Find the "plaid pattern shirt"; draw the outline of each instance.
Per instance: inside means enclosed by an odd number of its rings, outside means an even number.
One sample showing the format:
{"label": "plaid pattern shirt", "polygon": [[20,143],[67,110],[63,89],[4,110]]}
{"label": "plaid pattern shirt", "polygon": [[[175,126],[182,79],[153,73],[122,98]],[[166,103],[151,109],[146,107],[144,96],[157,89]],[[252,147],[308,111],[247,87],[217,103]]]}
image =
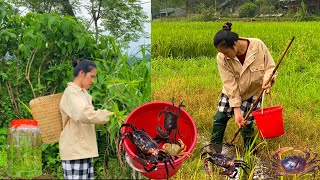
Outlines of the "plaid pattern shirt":
{"label": "plaid pattern shirt", "polygon": [[[229,100],[228,96],[223,93],[221,93],[220,100],[218,104],[218,111],[224,113],[229,117],[233,116],[234,112],[232,107],[230,107]],[[253,104],[254,101],[256,100],[257,96],[253,96],[248,99],[243,101],[240,107],[240,111],[243,117],[245,117],[246,113],[247,113]],[[254,117],[250,114],[247,120],[247,124],[250,124],[254,119]],[[255,110],[260,109],[262,99],[260,98],[259,102],[258,103],[254,109]]]}

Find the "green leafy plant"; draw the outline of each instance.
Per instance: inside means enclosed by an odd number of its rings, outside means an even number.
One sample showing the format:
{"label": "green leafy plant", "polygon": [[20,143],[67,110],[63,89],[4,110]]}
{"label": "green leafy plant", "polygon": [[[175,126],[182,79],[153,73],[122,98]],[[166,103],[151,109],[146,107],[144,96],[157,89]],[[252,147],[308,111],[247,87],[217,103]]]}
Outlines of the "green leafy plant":
{"label": "green leafy plant", "polygon": [[[7,140],[6,136],[7,132],[7,128],[3,127],[1,128],[0,129],[0,167],[5,167],[7,164],[7,150],[6,148]],[[1,174],[0,177],[1,179]]]}
{"label": "green leafy plant", "polygon": [[117,138],[121,126],[130,112],[135,108],[146,102],[150,101],[151,94],[150,83],[150,62],[145,55],[146,52],[143,46],[141,50],[142,54],[142,58],[140,59],[121,54],[119,49],[116,49],[117,55],[113,55],[113,61],[105,61],[102,59],[96,59],[96,63],[98,71],[97,79],[91,90],[94,101],[95,107],[107,109],[115,113],[108,124],[97,126],[97,130],[99,154],[103,157],[103,161],[99,161],[104,168],[104,178],[107,178],[107,170],[109,166],[109,162],[114,162],[114,159],[117,159],[117,144],[118,140]]}

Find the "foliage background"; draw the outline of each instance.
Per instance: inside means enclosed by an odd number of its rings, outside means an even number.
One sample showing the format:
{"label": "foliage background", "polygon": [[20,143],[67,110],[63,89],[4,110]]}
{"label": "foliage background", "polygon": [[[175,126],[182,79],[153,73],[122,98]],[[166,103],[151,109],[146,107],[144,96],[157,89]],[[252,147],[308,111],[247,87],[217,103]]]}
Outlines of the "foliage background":
{"label": "foliage background", "polygon": [[[70,16],[53,13],[29,13],[24,16],[19,15],[17,10],[4,1],[0,1],[0,51],[0,121],[0,151],[0,178],[7,178],[6,173],[6,135],[9,123],[12,119],[29,118],[33,117],[22,104],[28,104],[33,98],[56,93],[63,93],[67,83],[72,81],[73,69],[71,63],[73,59],[81,60],[86,59],[92,60],[97,64],[98,75],[95,83],[91,88],[89,93],[93,96],[93,101],[95,108],[104,108],[115,112],[116,116],[112,118],[109,124],[97,126],[97,132],[100,157],[95,159],[96,178],[115,178],[124,174],[126,170],[120,171],[116,155],[115,138],[121,125],[129,112],[138,106],[150,100],[150,61],[145,55],[149,47],[141,47],[143,58],[131,57],[123,53],[116,40],[109,36],[100,36],[97,40],[92,32],[88,31],[81,22]],[[48,174],[52,177],[61,179],[63,176],[57,143],[48,145],[42,144],[42,157],[44,174]]]}
{"label": "foliage background", "polygon": [[107,32],[119,42],[122,46],[127,45],[131,41],[135,41],[142,37],[149,38],[148,33],[144,33],[143,24],[147,21],[147,17],[145,13],[142,9],[142,2],[139,0],[92,0],[88,1],[82,0],[14,0],[7,0],[21,11],[21,9],[41,14],[44,13],[50,13],[54,12],[63,15],[69,15],[82,23],[87,30],[91,30],[95,35],[96,41],[102,33]]}

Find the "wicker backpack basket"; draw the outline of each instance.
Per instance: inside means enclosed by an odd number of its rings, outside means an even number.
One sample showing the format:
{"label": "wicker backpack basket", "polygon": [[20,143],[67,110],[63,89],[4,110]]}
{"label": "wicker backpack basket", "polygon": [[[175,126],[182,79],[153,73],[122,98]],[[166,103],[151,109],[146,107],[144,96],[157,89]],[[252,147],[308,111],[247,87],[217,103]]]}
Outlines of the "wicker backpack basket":
{"label": "wicker backpack basket", "polygon": [[62,95],[63,94],[52,94],[54,95],[50,95],[36,98],[37,99],[32,99],[29,104],[30,104],[31,111],[32,113],[33,119],[37,120],[39,125],[41,129],[41,133],[42,141],[47,144],[49,144],[60,141],[59,140],[60,134],[62,130],[62,120],[60,111],[59,106]]}

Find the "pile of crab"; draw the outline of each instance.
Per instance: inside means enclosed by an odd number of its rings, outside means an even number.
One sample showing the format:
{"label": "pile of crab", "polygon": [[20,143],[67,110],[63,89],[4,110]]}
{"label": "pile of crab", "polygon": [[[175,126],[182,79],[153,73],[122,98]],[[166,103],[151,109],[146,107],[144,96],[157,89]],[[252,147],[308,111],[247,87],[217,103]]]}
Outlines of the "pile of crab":
{"label": "pile of crab", "polygon": [[[186,151],[187,147],[183,141],[183,137],[180,133],[178,126],[181,108],[185,107],[181,102],[177,109],[174,104],[174,100],[172,100],[172,106],[166,106],[158,113],[158,123],[155,129],[156,135],[155,137],[150,136],[143,128],[139,129],[133,124],[122,124],[120,130],[126,126],[126,129],[120,133],[119,144],[119,154],[122,155],[122,148],[125,138],[128,138],[136,148],[135,155],[132,160],[140,164],[143,168],[143,172],[151,172],[157,170],[159,163],[164,163],[167,177],[169,177],[169,169],[175,169],[174,165],[176,160],[183,156],[189,156],[190,154]],[[265,177],[274,177],[291,175],[312,173],[315,179],[316,171],[320,169],[318,163],[320,160],[317,159],[318,154],[313,152],[314,156],[313,159],[307,150],[296,149],[289,147],[279,149],[273,153],[269,162],[265,162],[263,163],[267,170],[264,173]],[[203,161],[205,171],[210,176],[211,172],[209,166],[211,164],[221,170],[220,175],[234,178],[239,174],[239,170],[242,169],[246,174],[251,173],[254,168],[242,159],[235,159],[225,154],[221,154],[221,151],[210,148],[210,150],[202,153],[201,158]],[[283,156],[281,157],[282,154],[289,151],[294,153],[293,155]],[[163,118],[163,124],[160,124],[160,119]],[[211,146],[214,144],[210,144],[204,147]]]}
{"label": "pile of crab", "polygon": [[[313,153],[313,157],[312,159],[309,151],[300,149],[295,149],[292,147],[285,147],[279,149],[273,153],[269,162],[262,162],[262,163],[266,170],[263,176],[264,178],[273,176],[275,180],[278,176],[297,175],[302,175],[312,173],[314,179],[315,179],[316,171],[320,170],[320,166],[318,164],[319,160],[317,159],[318,155],[317,153]],[[205,170],[210,177],[209,165],[209,161],[213,165],[222,169],[219,175],[227,176],[231,178],[235,178],[238,173],[239,168],[243,169],[246,174],[249,169],[248,165],[245,161],[231,158],[224,154],[219,153],[212,151],[205,151],[201,156],[202,159],[204,159],[204,164]],[[281,154],[290,152],[293,154],[284,156]],[[205,146],[211,146],[215,144],[210,144]]]}
{"label": "pile of crab", "polygon": [[182,140],[177,137],[178,135],[181,139],[183,137],[180,133],[178,128],[178,124],[181,107],[185,107],[181,102],[176,111],[174,104],[174,100],[172,100],[172,107],[165,106],[164,110],[160,111],[158,115],[158,122],[160,122],[160,118],[164,115],[163,124],[163,129],[159,123],[156,128],[157,136],[152,138],[144,129],[138,129],[135,125],[131,124],[122,124],[121,128],[126,127],[130,127],[132,131],[129,131],[129,128],[126,128],[125,132],[120,133],[119,144],[119,153],[122,154],[122,149],[124,138],[128,137],[131,142],[137,147],[137,152],[134,152],[136,156],[133,160],[139,163],[143,166],[145,172],[151,172],[157,169],[159,163],[164,163],[166,171],[167,177],[169,177],[169,170],[168,166],[170,165],[173,170],[174,168],[174,161],[184,155],[190,156],[186,151],[186,146]]}

